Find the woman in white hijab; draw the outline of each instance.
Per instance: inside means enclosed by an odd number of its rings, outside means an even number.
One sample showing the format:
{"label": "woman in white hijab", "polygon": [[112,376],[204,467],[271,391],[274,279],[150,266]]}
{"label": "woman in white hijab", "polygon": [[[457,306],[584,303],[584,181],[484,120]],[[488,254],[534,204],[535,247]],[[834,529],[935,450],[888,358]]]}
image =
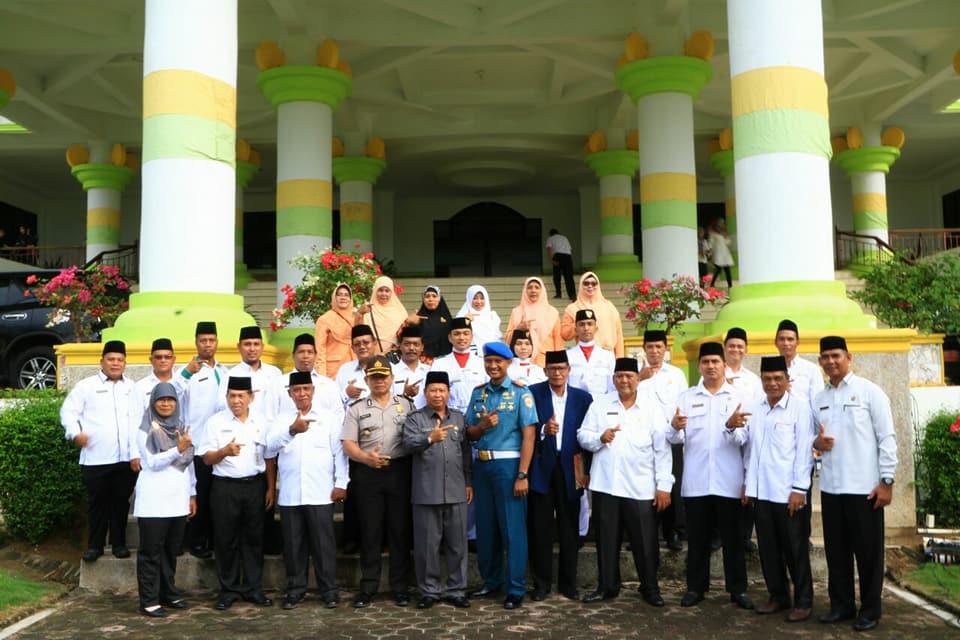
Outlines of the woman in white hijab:
{"label": "woman in white hijab", "polygon": [[503,335],[500,328],[501,320],[497,312],[493,310],[487,290],[482,285],[474,285],[469,287],[466,293],[465,301],[455,317],[470,317],[472,326],[474,339],[473,344],[476,348],[478,353],[482,352],[482,345],[488,342],[500,341]]}

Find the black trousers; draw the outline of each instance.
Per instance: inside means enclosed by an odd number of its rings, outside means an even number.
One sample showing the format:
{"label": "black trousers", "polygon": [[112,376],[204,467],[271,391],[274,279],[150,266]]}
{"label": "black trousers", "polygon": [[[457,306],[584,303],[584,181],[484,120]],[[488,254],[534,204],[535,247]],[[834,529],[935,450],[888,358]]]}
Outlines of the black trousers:
{"label": "black trousers", "polygon": [[571,254],[555,253],[553,257],[554,258],[553,271],[553,279],[557,298],[561,296],[561,276],[565,284],[568,298],[572,299],[576,299],[577,294],[573,276],[573,264]]}
{"label": "black trousers", "polygon": [[389,465],[380,469],[374,469],[362,464],[355,465],[349,491],[356,499],[360,538],[361,592],[376,594],[380,583],[383,534],[386,530],[389,553],[389,581],[391,590],[395,592],[407,592],[410,583],[412,566],[411,554],[412,542],[411,469],[409,456],[392,459]]}
{"label": "black trousers", "polygon": [[233,479],[214,476],[210,493],[211,510],[214,532],[214,548],[221,596],[250,597],[262,593],[262,581],[263,559],[262,542],[266,487],[265,474],[260,474],[249,478]]}
{"label": "black trousers", "polygon": [[671,504],[660,515],[661,529],[665,540],[669,541],[674,532],[681,534],[686,532],[686,518],[684,504],[681,494],[683,470],[683,444],[671,445],[672,463],[672,473],[675,479],[671,494]]}
{"label": "black trousers", "polygon": [[[342,538],[341,542],[344,547],[359,546],[360,535],[357,508],[357,501],[352,492],[348,491],[347,496],[343,503],[343,511]],[[348,463],[350,478],[356,477],[358,466],[365,466],[359,463],[349,459]]]}
{"label": "black trousers", "polygon": [[114,547],[126,547],[126,526],[130,505],[129,500],[136,482],[137,474],[130,468],[129,462],[124,461],[103,465],[81,465],[81,476],[86,488],[88,505],[88,548],[104,549],[108,531],[110,544]]}
{"label": "black trousers", "polygon": [[734,594],[745,593],[747,586],[747,582],[742,531],[741,503],[739,499],[711,495],[699,497],[691,497],[683,498],[686,510],[688,543],[687,564],[687,590],[703,594],[709,589],[710,541],[713,531],[719,529],[722,545],[725,585],[727,592]]}
{"label": "black trousers", "polygon": [[202,456],[194,456],[194,467],[196,478],[196,492],[197,514],[189,521],[186,534],[187,544],[192,548],[205,548],[209,549],[213,547],[213,527],[211,515],[210,494],[212,483],[212,467],[204,463]]}
{"label": "black trousers", "polygon": [[559,457],[553,466],[548,493],[543,494],[530,491],[528,495],[528,549],[530,568],[536,589],[549,592],[553,581],[553,543],[555,529],[559,548],[557,591],[564,593],[576,592],[577,587],[577,559],[579,540],[580,495],[568,496]]}
{"label": "black trousers", "polygon": [[617,592],[620,587],[619,562],[620,554],[620,530],[625,527],[630,542],[636,571],[640,581],[640,591],[645,595],[658,594],[659,590],[657,575],[659,567],[659,547],[657,535],[657,515],[651,500],[638,500],[614,496],[593,490],[592,495],[593,520],[596,532],[599,582],[598,588],[606,593]]}
{"label": "black trousers", "polygon": [[718,278],[722,270],[725,273],[726,279],[728,285],[728,289],[732,287],[732,283],[731,266],[726,266],[714,265],[715,271],[712,283],[714,286],[718,286]]}
{"label": "black trousers", "polygon": [[859,577],[861,607],[859,613],[860,618],[877,619],[881,618],[881,598],[884,570],[884,509],[873,509],[874,501],[866,499],[866,495],[832,494],[822,492],[821,497],[824,543],[828,570],[828,589],[832,610],[852,615],[856,610],[853,568],[855,558]]}
{"label": "black trousers", "polygon": [[280,506],[280,525],[283,536],[283,551],[287,580],[286,596],[298,597],[306,592],[308,583],[309,562],[312,557],[314,571],[321,594],[325,597],[337,595],[336,581],[336,549],[333,519],[333,504],[321,505]]}
{"label": "black trousers", "polygon": [[137,556],[137,575],[140,606],[143,608],[177,600],[182,596],[175,584],[175,576],[177,555],[182,545],[187,520],[186,516],[165,518],[138,518],[140,544]]}
{"label": "black trousers", "polygon": [[809,539],[810,535],[809,520],[805,512],[810,510],[809,504],[791,516],[787,509],[787,504],[758,500],[755,509],[759,554],[763,573],[770,599],[787,606],[791,605],[790,584],[786,581],[788,572],[793,585],[794,596],[792,601],[795,608],[811,608],[813,600],[813,586],[809,553]]}
{"label": "black trousers", "polygon": [[755,524],[755,506],[753,501],[745,505],[742,505],[741,513],[742,521],[742,528],[743,540],[745,544],[751,540]]}

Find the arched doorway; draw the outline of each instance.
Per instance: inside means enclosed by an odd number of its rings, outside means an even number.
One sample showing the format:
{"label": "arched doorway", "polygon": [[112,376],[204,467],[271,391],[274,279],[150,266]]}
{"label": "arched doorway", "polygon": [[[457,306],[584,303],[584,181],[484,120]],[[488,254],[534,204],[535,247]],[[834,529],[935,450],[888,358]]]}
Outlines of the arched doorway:
{"label": "arched doorway", "polygon": [[437,277],[482,276],[506,276],[538,273],[542,270],[541,219],[529,219],[511,208],[495,202],[480,202],[462,210],[448,220],[434,221],[434,251],[435,273]]}

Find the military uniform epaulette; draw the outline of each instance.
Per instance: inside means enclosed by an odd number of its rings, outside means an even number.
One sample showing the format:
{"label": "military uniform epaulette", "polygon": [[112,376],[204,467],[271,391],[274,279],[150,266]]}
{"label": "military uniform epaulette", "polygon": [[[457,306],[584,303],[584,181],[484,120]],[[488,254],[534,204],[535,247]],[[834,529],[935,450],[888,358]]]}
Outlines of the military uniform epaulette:
{"label": "military uniform epaulette", "polygon": [[351,402],[350,402],[348,406],[351,407],[365,400],[365,398],[359,398],[355,400]]}
{"label": "military uniform epaulette", "polygon": [[523,388],[527,386],[526,382],[521,381],[517,380],[511,380],[512,384],[518,387],[519,387]]}
{"label": "military uniform epaulette", "polygon": [[487,385],[486,381],[485,383],[482,383],[474,387],[474,389],[480,389],[486,386]]}

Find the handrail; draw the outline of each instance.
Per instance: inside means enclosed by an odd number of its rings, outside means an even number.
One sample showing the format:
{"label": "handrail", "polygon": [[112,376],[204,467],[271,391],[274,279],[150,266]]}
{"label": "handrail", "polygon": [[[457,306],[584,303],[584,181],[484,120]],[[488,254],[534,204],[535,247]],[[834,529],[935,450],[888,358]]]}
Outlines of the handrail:
{"label": "handrail", "polygon": [[835,266],[838,270],[854,264],[869,266],[876,266],[892,259],[896,259],[906,264],[915,264],[915,258],[905,255],[883,240],[873,235],[863,234],[841,230],[835,226]]}
{"label": "handrail", "polygon": [[96,264],[106,264],[120,267],[120,273],[124,278],[136,280],[138,277],[138,268],[139,264],[138,255],[139,246],[137,241],[127,245],[121,245],[114,249],[104,250],[86,262],[83,266],[84,270]]}

